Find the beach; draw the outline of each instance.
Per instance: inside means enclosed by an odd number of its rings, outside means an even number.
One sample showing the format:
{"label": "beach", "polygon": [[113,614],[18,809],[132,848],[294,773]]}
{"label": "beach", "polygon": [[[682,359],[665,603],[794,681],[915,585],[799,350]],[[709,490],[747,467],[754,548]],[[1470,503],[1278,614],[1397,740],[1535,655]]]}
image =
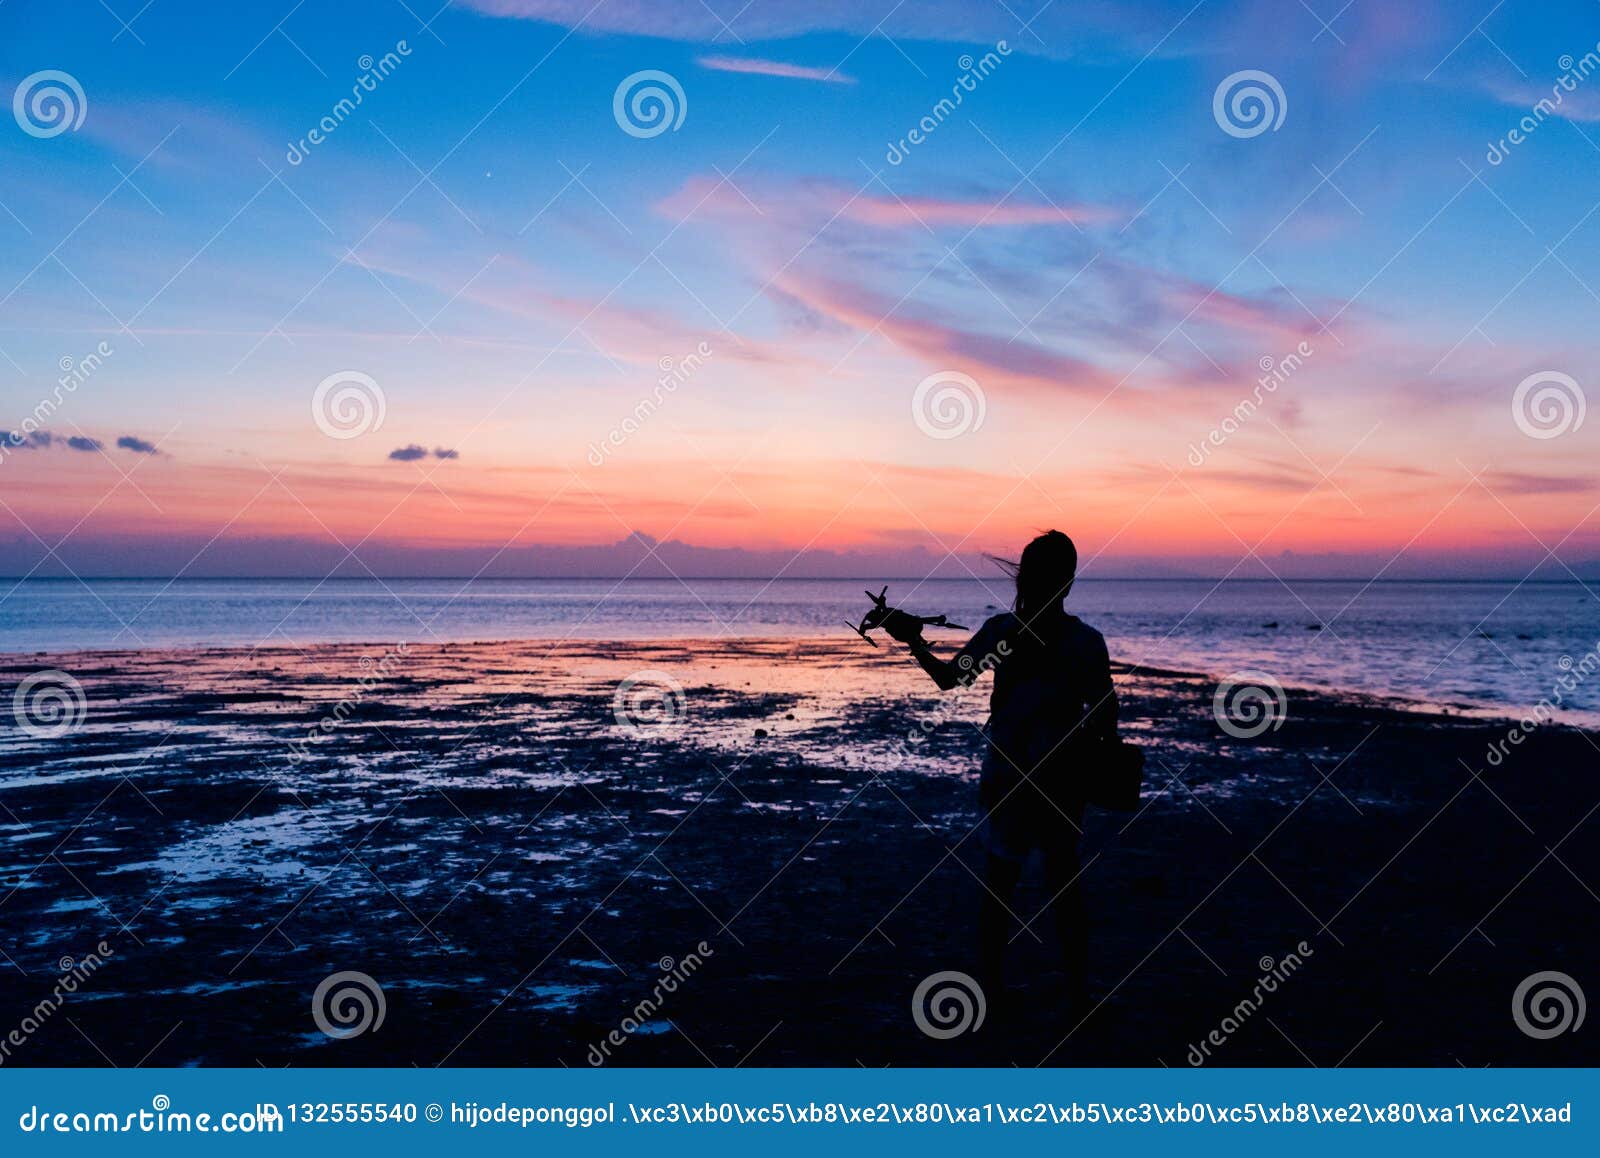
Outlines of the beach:
{"label": "beach", "polygon": [[[1031,872],[1019,896],[1009,991],[986,996],[983,1025],[946,1039],[919,1029],[911,997],[926,977],[975,967],[974,920],[982,890],[976,783],[988,684],[941,697],[901,651],[840,639],[723,638],[715,640],[399,643],[38,653],[0,656],[0,692],[43,670],[69,673],[85,692],[81,722],[59,737],[6,728],[0,755],[0,920],[6,929],[0,1030],[33,1019],[4,1065],[527,1066],[1364,1065],[1596,1065],[1595,1034],[1529,1035],[1512,1014],[1518,984],[1543,970],[1580,974],[1600,957],[1600,901],[1582,881],[1599,876],[1597,736],[1552,722],[1508,745],[1509,721],[1427,711],[1376,698],[1288,688],[1281,723],[1252,736],[1229,735],[1213,712],[1214,677],[1161,670],[1117,671],[1124,733],[1148,754],[1139,812],[1090,812],[1082,845],[1097,1012],[1087,1020],[1062,1005],[1045,895]],[[381,987],[382,1021],[351,1037],[329,1036],[311,1014],[319,983],[353,971]],[[42,1018],[37,1003],[91,954],[96,967]]]}

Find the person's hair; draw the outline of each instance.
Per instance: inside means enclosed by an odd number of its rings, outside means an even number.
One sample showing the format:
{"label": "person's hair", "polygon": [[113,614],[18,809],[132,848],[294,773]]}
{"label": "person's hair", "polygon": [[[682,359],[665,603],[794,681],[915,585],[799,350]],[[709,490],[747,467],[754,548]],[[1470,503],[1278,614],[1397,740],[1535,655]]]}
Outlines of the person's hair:
{"label": "person's hair", "polygon": [[993,560],[1012,575],[1016,588],[1014,611],[1026,621],[1058,606],[1068,593],[1075,579],[1077,564],[1077,551],[1070,537],[1057,530],[1050,530],[1029,541],[1016,561],[997,558]]}

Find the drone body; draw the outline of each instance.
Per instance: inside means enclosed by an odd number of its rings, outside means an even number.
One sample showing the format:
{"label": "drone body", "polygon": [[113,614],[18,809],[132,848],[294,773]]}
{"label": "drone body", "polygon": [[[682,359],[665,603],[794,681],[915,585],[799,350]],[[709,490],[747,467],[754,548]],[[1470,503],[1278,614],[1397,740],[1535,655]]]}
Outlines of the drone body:
{"label": "drone body", "polygon": [[878,628],[889,629],[890,625],[903,626],[915,625],[919,634],[921,626],[934,626],[965,630],[962,625],[950,622],[945,615],[919,616],[888,606],[886,601],[887,585],[876,595],[868,589],[865,593],[873,604],[863,617],[859,624],[846,624],[874,647],[878,646],[868,633],[872,629]]}

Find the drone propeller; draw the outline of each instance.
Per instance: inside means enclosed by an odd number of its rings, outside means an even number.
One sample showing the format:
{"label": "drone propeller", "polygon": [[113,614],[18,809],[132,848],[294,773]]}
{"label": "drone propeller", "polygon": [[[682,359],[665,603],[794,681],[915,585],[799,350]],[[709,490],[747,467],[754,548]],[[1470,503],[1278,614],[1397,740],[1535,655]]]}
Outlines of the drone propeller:
{"label": "drone propeller", "polygon": [[855,632],[875,648],[879,646],[871,637],[860,625],[848,623],[845,625]]}

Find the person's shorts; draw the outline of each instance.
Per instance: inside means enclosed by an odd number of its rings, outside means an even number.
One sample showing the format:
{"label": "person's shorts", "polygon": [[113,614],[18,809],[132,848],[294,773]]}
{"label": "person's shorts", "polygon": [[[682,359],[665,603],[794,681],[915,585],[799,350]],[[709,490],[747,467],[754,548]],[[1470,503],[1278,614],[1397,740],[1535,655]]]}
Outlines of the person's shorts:
{"label": "person's shorts", "polygon": [[988,854],[1007,860],[1024,861],[1035,849],[1045,852],[1075,850],[1081,833],[1084,803],[1074,788],[1071,768],[1056,766],[1041,768],[1028,777],[991,747],[985,758],[980,777],[980,800],[984,814],[978,836]]}

